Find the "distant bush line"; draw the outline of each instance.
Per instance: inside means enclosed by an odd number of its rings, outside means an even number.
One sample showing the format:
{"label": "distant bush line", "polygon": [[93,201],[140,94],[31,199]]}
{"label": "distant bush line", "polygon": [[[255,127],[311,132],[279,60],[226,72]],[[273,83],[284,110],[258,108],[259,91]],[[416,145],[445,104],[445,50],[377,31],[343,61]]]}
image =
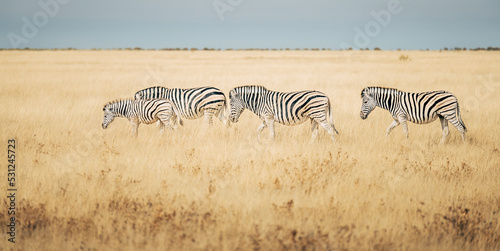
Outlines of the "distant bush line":
{"label": "distant bush line", "polygon": [[[95,48],[89,49],[65,48],[54,48],[50,49],[44,48],[32,48],[26,47],[24,48],[0,48],[0,50],[22,50],[45,51],[65,51],[88,50],[94,50],[98,51],[103,50],[128,50],[126,51],[134,50],[157,51],[330,51],[335,50],[330,48],[249,48],[237,49],[227,48],[223,49],[219,48],[186,48],[188,47],[180,48],[172,48],[150,49],[138,47],[130,48],[132,47],[122,48],[105,49]],[[500,51],[500,47],[483,47],[471,48],[459,47],[449,48],[445,47],[436,51]],[[351,51],[357,49],[350,48],[345,49],[338,49],[338,51]],[[360,48],[356,50],[363,51],[369,51],[371,48]],[[372,51],[382,51],[382,49],[378,47],[374,47]],[[431,51],[428,49],[420,49],[420,51]],[[403,49],[396,49],[397,51],[401,51]],[[392,49],[387,51],[393,51]]]}

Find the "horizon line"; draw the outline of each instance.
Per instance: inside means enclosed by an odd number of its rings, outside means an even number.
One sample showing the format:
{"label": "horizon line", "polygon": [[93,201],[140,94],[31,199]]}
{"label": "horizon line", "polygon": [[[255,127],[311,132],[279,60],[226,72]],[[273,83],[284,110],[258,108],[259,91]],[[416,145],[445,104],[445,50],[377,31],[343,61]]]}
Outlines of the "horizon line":
{"label": "horizon line", "polygon": [[359,48],[355,49],[351,48],[345,49],[319,48],[315,47],[295,48],[213,48],[205,47],[201,48],[195,47],[187,48],[189,47],[179,47],[171,48],[167,47],[163,48],[153,48],[131,47],[105,48],[76,48],[72,47],[54,48],[32,48],[28,47],[20,48],[0,48],[0,50],[32,50],[36,51],[59,50],[79,50],[83,51],[94,50],[94,51],[101,50],[134,50],[141,51],[139,50],[150,51],[500,51],[500,47],[496,47],[492,46],[471,48],[454,46],[456,47],[445,47],[438,49],[404,49],[400,48],[396,49],[382,49],[378,47],[368,48]]}

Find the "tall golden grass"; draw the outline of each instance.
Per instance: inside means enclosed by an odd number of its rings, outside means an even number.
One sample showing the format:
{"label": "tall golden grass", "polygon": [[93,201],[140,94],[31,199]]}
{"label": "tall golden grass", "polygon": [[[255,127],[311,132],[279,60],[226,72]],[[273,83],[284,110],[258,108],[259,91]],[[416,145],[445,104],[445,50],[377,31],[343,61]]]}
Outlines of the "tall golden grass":
{"label": "tall golden grass", "polygon": [[[500,56],[493,52],[403,52],[412,60],[400,61],[401,52],[267,51],[185,51],[0,51],[0,139],[6,149],[9,137],[17,140],[17,236],[15,244],[7,242],[7,235],[2,235],[2,248],[29,250],[119,249],[218,250],[252,249],[275,250],[305,249],[400,250],[492,250],[500,248],[500,146],[498,102],[500,95]],[[252,112],[244,112],[239,122],[227,128],[216,119],[212,129],[207,129],[203,120],[185,120],[185,126],[160,136],[155,125],[140,125],[138,139],[132,137],[128,120],[117,118],[105,131],[101,128],[103,104],[117,98],[132,98],[136,91],[152,85],[175,87],[215,86],[227,93],[234,86],[258,83],[274,90],[289,91],[312,89],[322,91],[330,97],[334,112],[334,123],[340,134],[334,144],[323,130],[315,143],[310,144],[310,123],[292,127],[276,126],[276,140],[271,142],[265,129],[260,140],[255,137],[260,121]],[[468,141],[463,143],[457,130],[452,127],[446,144],[440,146],[441,130],[439,122],[426,125],[409,124],[410,140],[404,138],[401,127],[397,128],[385,139],[385,130],[392,120],[388,112],[378,108],[364,122],[359,116],[361,89],[370,85],[392,87],[407,91],[447,90],[458,96],[463,120],[468,128]],[[0,212],[1,227],[4,234],[8,220],[6,196],[2,196],[3,206]],[[1,173],[0,190],[7,190],[7,171],[5,167]],[[1,160],[6,168],[6,152]]]}

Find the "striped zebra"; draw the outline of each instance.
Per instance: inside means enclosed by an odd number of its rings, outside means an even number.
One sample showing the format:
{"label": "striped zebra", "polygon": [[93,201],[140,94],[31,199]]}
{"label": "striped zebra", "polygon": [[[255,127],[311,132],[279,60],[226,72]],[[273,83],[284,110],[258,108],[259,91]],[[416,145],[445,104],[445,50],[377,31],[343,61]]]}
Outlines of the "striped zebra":
{"label": "striped zebra", "polygon": [[224,124],[229,125],[225,115],[227,103],[224,93],[215,87],[200,87],[188,89],[172,88],[167,88],[159,86],[155,86],[141,90],[135,93],[135,99],[147,99],[164,98],[170,100],[178,110],[182,118],[187,119],[197,119],[204,116],[207,123],[211,126],[213,122],[212,118],[215,114]]}
{"label": "striped zebra", "polygon": [[333,124],[332,111],[329,99],[326,95],[318,91],[279,92],[269,90],[262,86],[240,86],[232,89],[229,94],[231,111],[230,115],[230,119],[233,123],[237,122],[244,109],[248,109],[258,116],[264,122],[257,128],[258,135],[265,127],[269,127],[271,139],[275,137],[274,126],[275,121],[281,124],[291,126],[301,124],[310,118],[312,127],[312,142],[317,137],[318,131],[318,124],[322,126],[330,135],[334,141],[334,132],[338,134]]}
{"label": "striped zebra", "polygon": [[138,132],[138,127],[140,123],[149,124],[159,121],[160,133],[163,133],[164,126],[171,130],[174,129],[171,123],[171,119],[176,120],[181,126],[183,123],[177,110],[170,100],[162,99],[136,100],[127,99],[129,100],[118,100],[107,103],[103,108],[104,116],[102,126],[103,130],[107,128],[109,124],[113,121],[115,117],[125,117],[131,122],[134,136],[137,136]]}
{"label": "striped zebra", "polygon": [[461,134],[463,141],[466,141],[465,134],[467,131],[466,127],[460,116],[459,104],[457,99],[452,93],[445,91],[435,91],[419,93],[415,93],[403,92],[393,88],[373,87],[366,87],[361,91],[362,103],[360,114],[362,119],[366,119],[372,110],[377,106],[387,110],[390,112],[394,120],[391,125],[387,128],[386,135],[387,137],[393,129],[401,123],[405,135],[408,139],[408,134],[407,121],[419,124],[428,124],[439,118],[441,123],[443,136],[440,143],[444,143],[449,132],[448,125],[448,121],[455,126]]}

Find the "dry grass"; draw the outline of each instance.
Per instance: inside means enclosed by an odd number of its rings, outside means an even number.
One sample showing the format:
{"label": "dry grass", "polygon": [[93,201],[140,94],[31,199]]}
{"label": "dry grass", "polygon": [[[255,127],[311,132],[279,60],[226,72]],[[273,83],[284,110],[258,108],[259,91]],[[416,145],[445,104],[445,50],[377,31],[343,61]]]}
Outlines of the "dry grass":
{"label": "dry grass", "polygon": [[[98,249],[163,249],[212,250],[261,249],[265,250],[316,249],[389,250],[393,249],[448,250],[500,249],[500,146],[498,102],[500,90],[500,56],[493,52],[405,52],[412,61],[400,62],[400,52],[244,52],[87,51],[37,52],[1,51],[0,56],[1,143],[14,136],[17,140],[18,209],[17,244],[7,243],[5,234],[1,241],[4,248],[29,250]],[[105,132],[101,128],[103,104],[113,99],[131,97],[137,90],[160,83],[166,86],[185,87],[213,84],[227,93],[231,87],[247,84],[262,84],[271,89],[286,91],[313,89],[324,91],[332,100],[336,128],[341,132],[335,145],[322,130],[316,143],[310,145],[310,123],[294,127],[276,126],[276,142],[268,142],[265,129],[262,142],[256,139],[256,129],[260,123],[255,115],[245,111],[238,123],[227,129],[218,121],[214,121],[214,129],[207,132],[201,120],[187,121],[179,131],[158,137],[157,127],[140,125],[138,139],[131,138],[128,121],[117,118]],[[467,143],[463,144],[456,129],[450,127],[450,135],[445,145],[439,145],[441,130],[438,121],[428,125],[409,124],[410,140],[405,140],[400,126],[385,140],[385,130],[392,120],[389,113],[377,108],[365,122],[359,118],[361,88],[369,85],[381,85],[409,91],[449,90],[459,98],[463,119],[469,130]],[[7,221],[6,197],[2,196],[3,206],[0,217],[3,232]],[[0,175],[2,192],[7,188],[5,169]]]}

